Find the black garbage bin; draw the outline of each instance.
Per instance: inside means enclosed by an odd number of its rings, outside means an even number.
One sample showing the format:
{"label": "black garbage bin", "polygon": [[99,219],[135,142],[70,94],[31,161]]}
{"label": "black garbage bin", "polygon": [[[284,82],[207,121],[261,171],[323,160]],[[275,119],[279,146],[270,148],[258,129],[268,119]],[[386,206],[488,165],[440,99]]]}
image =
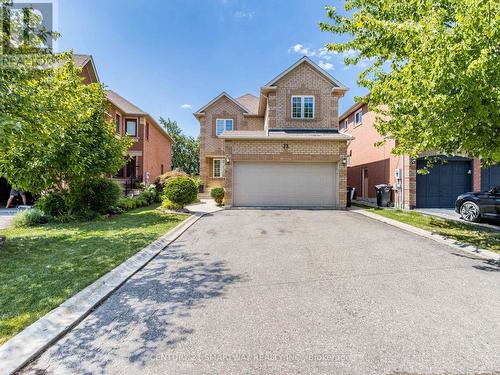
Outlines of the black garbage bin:
{"label": "black garbage bin", "polygon": [[349,186],[347,188],[347,207],[351,207],[353,194],[354,188]]}
{"label": "black garbage bin", "polygon": [[380,207],[387,207],[389,206],[391,193],[392,185],[385,184],[381,184],[379,185],[375,185],[377,200],[377,206]]}

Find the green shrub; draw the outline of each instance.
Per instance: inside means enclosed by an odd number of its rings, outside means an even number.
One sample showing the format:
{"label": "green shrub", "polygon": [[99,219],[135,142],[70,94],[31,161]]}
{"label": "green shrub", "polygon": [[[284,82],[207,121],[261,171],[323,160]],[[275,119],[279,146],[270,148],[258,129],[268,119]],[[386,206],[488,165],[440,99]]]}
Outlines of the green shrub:
{"label": "green shrub", "polygon": [[145,189],[139,194],[138,198],[142,199],[146,201],[148,205],[154,203],[157,199],[158,194],[154,185],[151,185]]}
{"label": "green shrub", "polygon": [[223,188],[221,187],[216,187],[211,190],[211,196],[216,202],[218,206],[222,206],[225,193]]}
{"label": "green shrub", "polygon": [[179,210],[183,208],[183,206],[172,202],[167,198],[164,198],[162,202],[161,207],[170,210]]}
{"label": "green shrub", "polygon": [[47,223],[49,222],[50,217],[40,210],[41,209],[34,208],[28,210],[22,211],[16,214],[13,219],[13,223],[15,227],[19,227],[34,226]]}
{"label": "green shrub", "polygon": [[187,173],[177,170],[172,170],[174,171],[169,171],[158,177],[154,182],[154,184],[157,190],[157,192],[161,194],[164,190],[164,188],[169,179],[170,179],[178,177],[189,177]]}
{"label": "green shrub", "polygon": [[99,178],[90,179],[76,186],[72,187],[71,191],[72,209],[79,214],[88,215],[88,212],[95,212],[101,214],[107,213],[111,207],[116,206],[121,194],[121,189],[117,182],[109,178],[97,177]]}
{"label": "green shrub", "polygon": [[191,203],[196,200],[198,192],[198,188],[195,182],[191,178],[182,176],[169,179],[164,188],[163,198],[166,199],[182,208],[187,204]]}
{"label": "green shrub", "polygon": [[131,198],[122,198],[118,201],[116,206],[120,208],[125,211],[131,210],[137,207],[135,199]]}
{"label": "green shrub", "polygon": [[68,211],[68,207],[66,205],[65,197],[68,193],[65,191],[61,192],[49,192],[37,200],[34,206],[48,215],[55,216],[65,215]]}

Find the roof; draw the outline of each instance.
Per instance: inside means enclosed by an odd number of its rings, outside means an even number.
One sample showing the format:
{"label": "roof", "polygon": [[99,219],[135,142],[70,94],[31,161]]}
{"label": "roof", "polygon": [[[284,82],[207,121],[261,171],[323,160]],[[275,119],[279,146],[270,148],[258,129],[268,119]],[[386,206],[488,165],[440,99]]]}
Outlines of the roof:
{"label": "roof", "polygon": [[82,68],[84,67],[90,62],[93,71],[95,75],[98,82],[100,81],[94,61],[92,55],[80,54],[72,54],[72,59],[76,66]]}
{"label": "roof", "polygon": [[121,110],[126,114],[133,115],[147,115],[147,113],[142,110],[112,90],[106,90],[106,96],[109,101]]}
{"label": "roof", "polygon": [[268,134],[264,131],[230,131],[222,133],[219,137],[223,139],[246,140],[315,140],[319,141],[330,140],[344,141],[354,139],[351,135],[340,133],[329,134],[321,133],[298,133],[276,132],[271,132]]}
{"label": "roof", "polygon": [[247,108],[250,114],[256,114],[258,113],[259,103],[259,98],[249,93],[246,94],[241,96],[237,98],[236,97],[236,101],[242,105],[243,107]]}
{"label": "roof", "polygon": [[314,69],[332,83],[336,86],[337,89],[341,89],[347,92],[348,88],[315,63],[307,56],[304,56],[296,62],[269,82],[266,87],[273,86],[283,77],[296,68],[300,65],[306,63]]}
{"label": "roof", "polygon": [[344,118],[348,116],[355,111],[362,107],[362,106],[367,103],[360,102],[356,102],[349,108],[340,116],[339,117],[339,121],[343,120]]}
{"label": "roof", "polygon": [[131,115],[140,116],[146,117],[148,121],[154,125],[163,135],[169,138],[172,143],[173,140],[163,127],[153,118],[147,113],[143,111],[139,108],[115,92],[111,90],[106,90],[106,94],[107,100],[117,107],[127,115]]}
{"label": "roof", "polygon": [[213,99],[208,103],[204,106],[194,113],[196,115],[203,115],[205,110],[218,100],[223,97],[225,97],[231,101],[239,107],[246,113],[251,114],[250,110],[246,108],[243,104],[239,102],[235,99],[230,96],[230,95],[223,91],[223,92]]}

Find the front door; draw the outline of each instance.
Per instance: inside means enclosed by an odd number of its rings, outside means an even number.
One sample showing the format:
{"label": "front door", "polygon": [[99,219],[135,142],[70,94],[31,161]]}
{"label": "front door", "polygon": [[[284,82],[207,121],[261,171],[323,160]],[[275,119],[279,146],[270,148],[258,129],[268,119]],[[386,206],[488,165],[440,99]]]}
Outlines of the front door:
{"label": "front door", "polygon": [[129,178],[136,179],[137,175],[137,173],[136,168],[137,170],[136,163],[136,156],[132,156],[127,162],[126,167],[126,174],[127,178]]}
{"label": "front door", "polygon": [[369,184],[368,179],[368,170],[367,168],[363,168],[362,173],[362,198],[366,200],[368,199],[368,193],[369,195],[368,188]]}

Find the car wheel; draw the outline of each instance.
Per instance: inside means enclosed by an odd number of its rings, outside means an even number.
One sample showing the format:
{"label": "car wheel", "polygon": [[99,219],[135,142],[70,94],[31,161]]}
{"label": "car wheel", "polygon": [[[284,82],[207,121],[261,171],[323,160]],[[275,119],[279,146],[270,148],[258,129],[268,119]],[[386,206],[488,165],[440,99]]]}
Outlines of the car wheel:
{"label": "car wheel", "polygon": [[479,220],[480,216],[480,211],[479,207],[476,203],[468,201],[462,204],[460,208],[460,213],[463,219],[467,221],[473,222],[477,222]]}

